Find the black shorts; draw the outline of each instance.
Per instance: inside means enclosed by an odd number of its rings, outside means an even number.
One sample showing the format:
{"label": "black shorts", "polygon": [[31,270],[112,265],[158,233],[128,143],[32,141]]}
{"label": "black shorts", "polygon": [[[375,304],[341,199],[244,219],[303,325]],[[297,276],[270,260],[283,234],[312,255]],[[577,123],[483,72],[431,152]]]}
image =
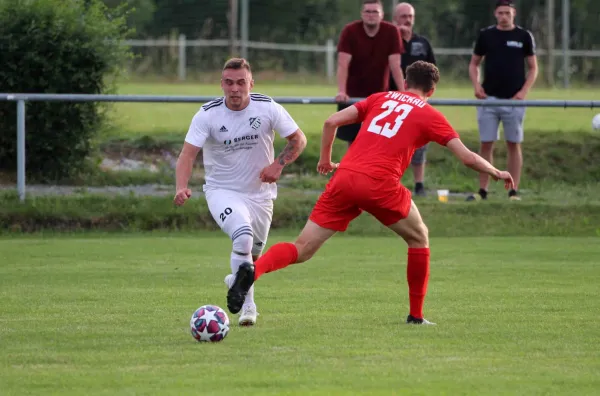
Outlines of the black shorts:
{"label": "black shorts", "polygon": [[[355,140],[361,126],[361,122],[356,124],[350,124],[342,126],[337,129],[337,133],[336,135],[338,139],[351,143]],[[338,103],[338,112],[346,108],[351,106],[353,104],[343,103]]]}

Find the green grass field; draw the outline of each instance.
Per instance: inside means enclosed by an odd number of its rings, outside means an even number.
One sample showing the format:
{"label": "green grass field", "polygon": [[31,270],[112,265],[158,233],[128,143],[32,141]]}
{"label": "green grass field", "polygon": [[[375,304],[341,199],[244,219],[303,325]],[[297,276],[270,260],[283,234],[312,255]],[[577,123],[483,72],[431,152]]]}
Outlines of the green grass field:
{"label": "green grass field", "polygon": [[[85,195],[31,200],[23,206],[13,197],[3,198],[3,233],[0,244],[0,395],[58,394],[62,395],[215,394],[453,394],[594,395],[600,388],[599,268],[600,246],[597,237],[573,237],[598,235],[599,161],[600,138],[589,130],[594,109],[531,109],[527,112],[523,203],[510,203],[497,185],[493,185],[489,202],[466,205],[463,197],[453,196],[449,205],[433,204],[435,195],[419,201],[432,232],[432,271],[425,316],[439,325],[425,328],[403,325],[407,312],[406,249],[403,243],[361,217],[346,236],[335,236],[311,262],[265,276],[256,287],[260,314],[258,327],[245,330],[234,325],[224,342],[212,345],[195,343],[189,332],[189,317],[202,304],[226,305],[223,278],[229,270],[230,240],[219,231],[195,233],[117,234],[84,233],[90,227],[140,230],[215,225],[200,204],[172,214],[171,199],[137,198],[108,199]],[[158,143],[183,141],[189,122],[201,104],[117,103],[112,110],[113,128],[102,140],[124,139],[134,151],[146,135]],[[433,147],[428,155],[427,186],[462,192],[476,187],[476,173],[465,170],[441,148]],[[305,174],[301,180],[288,179],[276,205],[274,221],[289,225],[306,221],[299,209],[309,210],[314,201],[290,199],[301,190],[319,191],[326,179]],[[314,168],[321,124],[336,107],[332,105],[286,105],[310,139],[298,173]],[[120,94],[221,95],[218,86],[183,84],[128,84],[120,85]],[[272,85],[258,83],[254,91],[276,96],[334,96],[335,86]],[[474,107],[447,107],[441,109],[472,146],[477,146]],[[531,99],[598,99],[597,90],[533,90]],[[471,89],[441,86],[436,98],[472,98]],[[84,235],[18,235],[21,230],[75,231]],[[276,230],[268,245],[295,237],[287,231]],[[172,170],[152,177],[173,182]],[[498,167],[506,163],[499,144]],[[479,238],[448,238],[462,233]]]}
{"label": "green grass field", "polygon": [[[310,262],[262,277],[256,291],[260,314],[256,328],[242,329],[235,326],[221,344],[197,344],[188,332],[189,317],[198,306],[209,303],[225,307],[224,275],[228,272],[229,240],[219,232],[189,235],[54,237],[1,238],[0,243],[0,381],[0,395],[60,394],[123,395],[323,394],[394,394],[429,395],[454,394],[593,395],[600,389],[600,301],[598,297],[600,244],[593,238],[441,238],[432,240],[432,271],[425,315],[439,325],[432,327],[405,326],[402,322],[407,312],[405,273],[406,248],[398,239],[337,236]],[[273,235],[268,245],[293,235]]]}
{"label": "green grass field", "polygon": [[[201,104],[152,103],[117,103],[114,108],[113,117],[114,127],[110,136],[123,138],[138,137],[146,135],[157,136],[185,136],[191,119]],[[591,118],[598,110],[568,108],[529,108],[526,117],[526,129],[538,131],[591,131]],[[218,96],[222,94],[217,81],[216,85],[143,83],[143,84],[128,83],[120,84],[119,94],[172,95]],[[331,113],[336,111],[336,105],[285,105],[287,109],[306,133],[312,135],[320,134],[323,122]],[[333,97],[336,92],[336,86],[294,85],[276,85],[257,82],[254,91],[274,96]],[[473,133],[476,129],[476,111],[474,107],[440,107],[459,133]],[[529,99],[588,100],[599,98],[597,89],[580,89],[566,90],[533,89]],[[471,87],[446,87],[441,84],[434,98],[442,98],[473,99]]]}

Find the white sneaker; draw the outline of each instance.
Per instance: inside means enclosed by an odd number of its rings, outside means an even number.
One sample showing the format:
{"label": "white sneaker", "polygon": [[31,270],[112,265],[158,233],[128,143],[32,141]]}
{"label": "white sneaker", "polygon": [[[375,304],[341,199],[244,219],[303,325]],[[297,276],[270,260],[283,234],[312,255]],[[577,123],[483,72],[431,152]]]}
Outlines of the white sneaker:
{"label": "white sneaker", "polygon": [[234,275],[233,274],[229,274],[224,278],[224,282],[228,288],[229,289],[230,289],[235,279]]}
{"label": "white sneaker", "polygon": [[255,305],[250,305],[252,306],[244,306],[240,315],[238,324],[241,326],[252,326],[256,324],[256,322],[258,314]]}

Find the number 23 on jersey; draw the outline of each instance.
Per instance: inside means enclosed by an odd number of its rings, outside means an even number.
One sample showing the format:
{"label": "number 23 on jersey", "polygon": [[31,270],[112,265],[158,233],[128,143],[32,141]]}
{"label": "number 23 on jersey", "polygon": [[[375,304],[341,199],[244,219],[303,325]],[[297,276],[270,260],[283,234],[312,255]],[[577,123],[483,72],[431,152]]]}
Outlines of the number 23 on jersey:
{"label": "number 23 on jersey", "polygon": [[[381,108],[383,111],[372,119],[367,131],[390,138],[396,135],[400,129],[405,119],[414,107],[412,105],[404,103],[400,104],[399,102],[392,100],[388,100],[382,104]],[[387,117],[392,113],[397,114],[392,127],[391,122],[386,122]],[[385,122],[383,126],[379,124],[380,121]]]}

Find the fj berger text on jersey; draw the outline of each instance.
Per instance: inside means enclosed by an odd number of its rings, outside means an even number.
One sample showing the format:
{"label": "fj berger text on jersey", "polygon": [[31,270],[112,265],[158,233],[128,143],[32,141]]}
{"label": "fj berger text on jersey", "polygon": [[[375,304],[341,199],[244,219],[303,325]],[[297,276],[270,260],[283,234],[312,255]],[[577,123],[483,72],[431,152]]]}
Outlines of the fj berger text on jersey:
{"label": "fj berger text on jersey", "polygon": [[241,141],[258,139],[259,137],[259,135],[245,135],[247,136],[238,137],[233,139],[233,142],[236,143]]}

